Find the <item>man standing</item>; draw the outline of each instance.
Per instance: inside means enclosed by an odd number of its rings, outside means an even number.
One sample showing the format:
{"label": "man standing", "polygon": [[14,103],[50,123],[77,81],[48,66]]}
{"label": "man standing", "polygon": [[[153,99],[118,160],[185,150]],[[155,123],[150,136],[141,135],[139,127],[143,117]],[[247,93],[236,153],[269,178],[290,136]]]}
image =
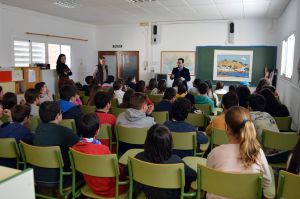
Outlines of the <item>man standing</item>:
{"label": "man standing", "polygon": [[189,69],[184,67],[184,60],[183,58],[179,58],[177,62],[177,67],[175,68],[173,68],[172,73],[170,77],[171,80],[173,80],[174,78],[173,85],[174,86],[175,81],[180,78],[182,80],[186,87],[186,89],[188,89],[187,84],[188,80],[189,82],[191,78],[190,79],[190,74]]}
{"label": "man standing", "polygon": [[104,81],[106,81],[108,74],[108,68],[106,64],[105,66],[105,57],[100,57],[99,60],[99,65],[97,65],[97,68],[94,74],[94,78],[98,80],[102,85]]}

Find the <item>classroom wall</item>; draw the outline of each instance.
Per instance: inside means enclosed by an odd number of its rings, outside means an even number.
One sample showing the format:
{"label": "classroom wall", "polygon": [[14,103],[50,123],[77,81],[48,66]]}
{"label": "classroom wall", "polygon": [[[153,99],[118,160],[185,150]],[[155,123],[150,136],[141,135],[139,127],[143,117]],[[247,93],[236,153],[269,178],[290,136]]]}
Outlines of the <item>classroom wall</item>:
{"label": "classroom wall", "polygon": [[290,34],[295,33],[295,37],[296,39],[295,43],[294,62],[294,66],[293,75],[291,79],[287,79],[283,77],[279,76],[278,81],[277,88],[281,98],[281,101],[286,104],[293,118],[293,122],[294,128],[300,125],[300,84],[298,81],[298,74],[297,67],[298,61],[300,57],[300,2],[297,0],[291,0],[291,1],[283,13],[278,20],[278,27],[277,40],[278,50],[277,59],[278,59],[277,63],[277,67],[280,73],[281,54],[282,44],[281,45],[282,40],[286,39]]}
{"label": "classroom wall", "polygon": [[[161,42],[156,45],[151,45],[151,37],[150,26],[143,27],[138,25],[123,25],[101,26],[97,26],[97,50],[118,50],[122,51],[133,50],[140,50],[140,77],[145,80],[151,79],[152,69],[156,72],[160,72],[160,57],[161,51],[195,51],[196,46],[211,45],[227,45],[228,31],[228,21],[218,20],[219,21],[176,22],[171,22],[157,23],[159,26],[159,32],[161,36]],[[235,41],[234,45],[242,46],[243,45],[276,45],[277,20],[233,20],[235,23]],[[112,44],[123,44],[123,49],[113,49]]]}
{"label": "classroom wall", "polygon": [[[91,74],[94,70],[97,63],[96,36],[96,26],[73,21],[28,10],[5,5],[0,3],[0,66],[5,67],[10,67],[14,65],[13,44],[14,39],[38,41],[52,43],[62,43],[71,45],[71,54],[72,64],[71,68],[74,74],[72,78],[76,81],[84,81],[84,77],[88,74]],[[88,39],[88,42],[79,41],[47,37],[25,35],[25,32],[29,32],[42,33],[80,38],[84,39]]]}

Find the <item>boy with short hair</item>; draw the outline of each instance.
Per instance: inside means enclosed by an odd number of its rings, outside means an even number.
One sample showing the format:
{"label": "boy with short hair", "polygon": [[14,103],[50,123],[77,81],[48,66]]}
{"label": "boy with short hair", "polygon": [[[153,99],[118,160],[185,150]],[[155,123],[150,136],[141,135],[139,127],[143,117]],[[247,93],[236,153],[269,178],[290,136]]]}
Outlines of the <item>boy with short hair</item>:
{"label": "boy with short hair", "polygon": [[[4,123],[0,126],[0,138],[15,138],[18,143],[21,140],[28,143],[32,143],[33,135],[30,131],[26,126],[27,125],[30,113],[30,107],[26,105],[15,105],[11,110],[11,112],[12,122],[8,122]],[[15,159],[7,158],[0,158],[0,165],[6,166],[14,168],[16,167],[16,161]]]}
{"label": "boy with short hair", "polygon": [[40,82],[36,84],[35,85],[35,89],[39,91],[40,95],[40,103],[42,103],[46,101],[53,101],[52,95],[50,94],[48,89],[45,83],[46,82]]}
{"label": "boy with short hair", "polygon": [[[62,156],[64,163],[64,171],[70,171],[70,163],[68,155],[69,148],[76,144],[79,140],[79,137],[68,128],[59,125],[62,119],[60,108],[57,102],[43,102],[40,107],[39,114],[42,122],[37,128],[34,137],[33,141],[33,145],[38,146],[59,146],[61,150]],[[59,182],[59,169],[49,169],[34,167],[35,181],[38,183],[51,185],[56,186]],[[71,179],[69,176],[64,178],[64,182],[65,186],[71,185]]]}
{"label": "boy with short hair", "polygon": [[[191,103],[188,99],[184,98],[178,98],[173,105],[171,110],[172,120],[167,121],[163,124],[167,127],[168,127],[171,132],[183,132],[181,133],[188,132],[196,132],[197,136],[197,144],[204,144],[208,142],[208,139],[205,133],[198,131],[196,127],[187,122],[185,122],[185,120],[188,116],[188,115],[191,111],[192,108]],[[174,153],[182,158],[188,156],[193,156],[193,151],[187,150],[174,150]]]}
{"label": "boy with short hair", "polygon": [[208,97],[208,92],[209,88],[207,84],[203,82],[201,82],[198,87],[199,93],[199,95],[195,96],[195,103],[198,104],[208,104],[210,105],[210,109],[213,114],[215,108],[214,103],[215,102]]}
{"label": "boy with short hair", "polygon": [[[79,121],[78,130],[80,132],[81,136],[80,140],[77,144],[72,147],[73,149],[82,153],[93,155],[102,155],[111,154],[108,147],[102,144],[99,140],[95,139],[95,137],[98,132],[100,126],[99,120],[96,114],[91,113],[89,114],[83,115]],[[114,197],[116,189],[116,182],[114,177],[96,177],[88,175],[84,175],[84,178],[87,184],[92,190],[94,193],[103,197]],[[123,186],[119,186],[119,195],[123,193],[127,188]],[[121,169],[120,176],[123,177],[123,173]]]}
{"label": "boy with short hair", "polygon": [[225,94],[224,95],[222,99],[222,104],[223,112],[219,115],[213,118],[211,122],[207,127],[205,131],[206,131],[206,134],[210,136],[211,134],[211,128],[213,127],[221,130],[226,131],[225,122],[225,114],[229,108],[233,107],[234,106],[238,106],[239,102],[237,95],[233,92],[229,92]]}
{"label": "boy with short hair", "polygon": [[115,97],[118,101],[118,104],[122,104],[123,100],[123,97],[125,93],[126,92],[122,91],[123,85],[121,81],[119,80],[118,80],[113,83],[114,95],[114,99]]}
{"label": "boy with short hair", "polygon": [[80,118],[82,115],[82,113],[78,106],[76,106],[75,102],[77,98],[76,99],[77,92],[76,94],[76,89],[74,86],[70,85],[64,85],[60,90],[60,97],[59,104],[62,114],[62,118],[65,119],[74,119],[76,124],[76,126],[78,126],[78,122]]}
{"label": "boy with short hair", "polygon": [[85,96],[89,96],[90,95],[89,90],[89,88],[92,82],[93,78],[93,76],[86,76],[85,79],[86,85],[83,85],[82,89],[85,93]]}
{"label": "boy with short hair", "polygon": [[155,106],[155,111],[159,112],[168,111],[169,113],[170,118],[171,116],[171,112],[172,106],[176,99],[176,91],[175,89],[170,87],[165,90],[163,99]]}
{"label": "boy with short hair", "polygon": [[40,94],[39,91],[33,88],[30,88],[26,90],[24,96],[25,99],[27,104],[30,106],[31,110],[30,115],[33,116],[39,116],[39,108],[38,104],[40,103],[40,97],[39,99]]}

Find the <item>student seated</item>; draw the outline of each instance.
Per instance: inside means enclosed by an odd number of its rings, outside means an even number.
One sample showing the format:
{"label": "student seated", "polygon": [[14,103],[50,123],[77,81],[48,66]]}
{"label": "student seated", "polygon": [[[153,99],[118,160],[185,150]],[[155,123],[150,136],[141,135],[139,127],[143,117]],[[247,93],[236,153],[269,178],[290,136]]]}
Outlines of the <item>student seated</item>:
{"label": "student seated", "polygon": [[176,93],[175,89],[171,88],[167,88],[164,94],[164,96],[162,100],[155,106],[155,111],[158,112],[168,111],[169,112],[169,116],[171,119],[171,112],[172,106],[176,99]]}
{"label": "student seated", "polygon": [[11,92],[8,92],[3,95],[2,105],[3,113],[3,114],[8,117],[9,117],[10,122],[11,120],[11,110],[16,104],[17,106],[17,98],[16,94]]}
{"label": "student seated", "polygon": [[263,88],[263,87],[267,86],[271,86],[272,85],[270,80],[266,78],[261,78],[258,83],[255,92],[254,90],[254,94],[256,94],[260,92]]}
{"label": "student seated", "polygon": [[149,81],[149,83],[147,89],[147,93],[151,93],[152,94],[153,89],[156,89],[157,87],[157,83],[158,83],[156,79],[155,78],[151,78]]}
{"label": "student seated", "polygon": [[163,95],[165,91],[167,88],[167,81],[165,79],[161,79],[161,81],[160,79],[156,88],[155,88],[151,91],[151,95]]}
{"label": "student seated", "polygon": [[[61,150],[62,156],[64,163],[64,171],[70,171],[70,163],[68,154],[69,148],[76,144],[79,140],[79,138],[71,129],[58,125],[62,121],[62,116],[60,108],[57,102],[45,102],[41,104],[39,111],[40,118],[42,122],[37,128],[34,137],[33,141],[33,145],[38,146],[59,146]],[[42,185],[57,186],[59,182],[59,169],[49,169],[37,167],[34,167],[34,175],[36,183]],[[66,187],[71,184],[71,177],[69,176],[64,178],[64,186]]]}
{"label": "student seated", "polygon": [[275,132],[280,132],[277,125],[275,120],[274,119],[269,113],[265,112],[264,113],[265,107],[265,99],[262,95],[257,94],[253,94],[248,97],[249,104],[249,108],[248,108],[250,112],[251,118],[254,124],[256,130],[257,136],[261,136],[263,129],[269,130]]}
{"label": "student seated", "polygon": [[179,99],[179,98],[183,98],[187,95],[187,91],[186,87],[184,83],[178,85],[178,89],[176,94],[176,98]]}
{"label": "student seated", "polygon": [[[143,161],[158,164],[171,164],[184,163],[185,176],[185,191],[191,190],[190,189],[191,182],[195,181],[197,175],[195,171],[188,166],[182,161],[180,157],[172,153],[172,149],[173,143],[171,134],[168,128],[162,125],[156,124],[149,129],[148,132],[144,147],[144,152],[141,152],[136,155],[135,158]],[[179,198],[180,194],[180,189],[168,189],[158,188],[152,187],[138,183],[137,185],[139,190],[143,191],[148,199],[175,199]],[[124,170],[127,171],[127,166]]]}
{"label": "student seated", "polygon": [[123,97],[125,93],[122,89],[123,89],[123,85],[121,81],[118,80],[113,83],[114,94],[114,98],[118,100],[118,104],[121,104],[123,101]]}
{"label": "student seated", "polygon": [[25,101],[26,99],[26,104],[30,106],[31,110],[30,115],[33,116],[39,116],[39,106],[38,106],[40,102],[40,97],[39,99],[40,94],[39,91],[33,88],[30,88],[26,90],[24,95]]}
{"label": "student seated", "polygon": [[35,89],[39,91],[40,94],[39,98],[40,96],[40,104],[46,101],[53,101],[52,95],[50,93],[45,83],[46,82],[40,82],[36,84],[35,85]]}
{"label": "student seated", "polygon": [[271,115],[271,116],[276,117],[286,117],[290,116],[289,110],[288,109],[285,105],[280,103],[276,98],[272,92],[271,90],[267,89],[262,89],[259,94],[260,94],[265,97],[266,103],[265,111]]}
{"label": "student seated", "polygon": [[219,102],[217,94],[214,93],[212,89],[212,81],[210,80],[205,80],[204,83],[206,83],[208,87],[208,91],[207,94],[210,99],[214,99],[212,100],[216,102],[214,103],[217,105],[219,105]]}
{"label": "student seated", "polygon": [[201,80],[197,78],[193,81],[193,86],[194,87],[190,88],[188,92],[194,95],[198,95],[199,93],[198,89],[199,85],[201,82]]}
{"label": "student seated", "polygon": [[106,81],[102,84],[102,88],[112,88],[113,86],[114,80],[114,76],[110,75],[108,75]]}
{"label": "student seated", "polygon": [[77,107],[75,103],[76,99],[76,89],[75,87],[70,85],[65,85],[67,86],[63,86],[60,91],[60,97],[59,104],[63,119],[74,119],[77,127],[78,123],[79,118],[82,116],[82,113],[78,106]]}
{"label": "student seated", "polygon": [[93,76],[86,76],[85,79],[86,85],[83,85],[82,90],[84,91],[85,95],[85,96],[89,96],[90,95],[89,91],[89,87],[91,86],[93,78]]}
{"label": "student seated", "polygon": [[287,170],[289,172],[293,173],[297,175],[300,175],[300,138],[299,140],[291,155],[290,156],[288,163]]}
{"label": "student seated", "polygon": [[233,92],[236,93],[236,85],[230,85],[229,88],[229,92]]}
{"label": "student seated", "polygon": [[130,100],[131,96],[133,96],[135,92],[133,89],[129,88],[128,88],[126,92],[124,93],[122,102],[123,103],[119,104],[119,108],[130,108]]}
{"label": "student seated", "polygon": [[[113,127],[112,128],[113,130],[116,123],[116,117],[113,115],[109,113],[109,111],[111,107],[111,96],[109,93],[105,92],[98,92],[95,97],[95,104],[97,109],[96,114],[98,117],[100,126],[102,124],[107,124]],[[101,140],[104,145],[109,146],[109,140]]]}
{"label": "student seated", "polygon": [[126,85],[130,88],[134,90],[136,89],[136,81],[134,76],[128,76],[128,78],[126,82]]}
{"label": "student seated", "polygon": [[239,99],[239,106],[241,106],[247,109],[248,107],[248,97],[249,97],[251,93],[249,88],[248,86],[240,85],[236,90],[237,95]]}
{"label": "student seated", "polygon": [[[26,105],[15,105],[11,110],[12,122],[8,122],[4,123],[0,126],[0,138],[15,138],[18,143],[21,140],[30,144],[32,143],[33,135],[30,131],[26,126],[27,125],[30,113],[30,107]],[[16,166],[16,161],[15,159],[7,158],[0,158],[0,165],[15,168]]]}
{"label": "student seated", "polygon": [[192,109],[191,107],[191,113],[203,114],[203,112],[195,107],[195,98],[193,94],[189,93],[187,93],[185,97],[187,99],[190,101]]}
{"label": "student seated", "polygon": [[210,105],[210,109],[213,114],[215,108],[214,103],[214,101],[209,98],[208,95],[208,90],[209,88],[207,84],[203,82],[201,84],[200,82],[198,89],[199,93],[200,94],[195,96],[195,103],[198,104],[208,104]]}
{"label": "student seated", "polygon": [[[196,132],[197,134],[197,145],[203,144],[208,142],[208,139],[204,133],[199,131],[192,125],[187,122],[185,122],[185,120],[188,116],[188,115],[191,111],[191,104],[189,100],[185,98],[178,98],[180,99],[176,100],[172,107],[171,112],[172,120],[168,121],[167,121],[163,124],[167,127],[168,127],[171,132],[183,132],[181,133],[188,132]],[[193,156],[193,151],[187,150],[189,151],[178,150],[174,150],[174,153],[183,158],[184,157],[189,156]]]}
{"label": "student seated", "polygon": [[[141,80],[137,82],[135,91],[137,92],[144,93],[146,92],[146,86],[145,81]],[[146,94],[147,104],[148,106],[153,105],[153,104],[150,99],[149,99],[147,95]]]}
{"label": "student seated", "polygon": [[[100,155],[111,154],[108,147],[102,144],[99,140],[95,139],[95,137],[98,132],[100,126],[98,117],[93,113],[83,115],[79,121],[79,126],[78,130],[81,136],[80,141],[71,148],[82,153],[93,155]],[[115,177],[96,177],[88,175],[83,175],[86,183],[91,189],[94,193],[103,197],[114,197],[116,189],[116,182]],[[126,186],[119,186],[119,196],[126,190]],[[124,178],[122,169],[120,171],[120,178]]]}
{"label": "student seated", "polygon": [[[242,107],[233,106],[225,113],[226,130],[229,143],[228,144],[224,144],[213,149],[209,154],[207,160],[207,166],[221,171],[240,173],[263,173],[263,189],[265,189],[271,185],[272,179],[267,161],[264,153],[256,137],[256,133],[254,125],[252,121],[248,110]],[[207,193],[207,199],[218,197],[213,195],[214,194]]]}
{"label": "student seated", "polygon": [[215,117],[211,120],[211,122],[207,127],[205,131],[207,135],[211,136],[211,129],[212,127],[225,131],[226,129],[225,119],[225,115],[228,109],[234,106],[238,106],[238,98],[236,94],[232,92],[229,92],[225,94],[222,99],[222,104],[223,112],[219,115]]}
{"label": "student seated", "polygon": [[216,88],[214,92],[214,93],[218,95],[219,94],[226,94],[227,92],[224,88],[224,83],[219,81],[216,83]]}

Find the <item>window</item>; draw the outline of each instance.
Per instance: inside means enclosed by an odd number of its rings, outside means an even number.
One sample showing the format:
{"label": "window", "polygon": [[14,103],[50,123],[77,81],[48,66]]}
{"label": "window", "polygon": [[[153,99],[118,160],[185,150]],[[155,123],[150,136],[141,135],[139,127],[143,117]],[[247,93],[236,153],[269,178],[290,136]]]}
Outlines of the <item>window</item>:
{"label": "window", "polygon": [[294,55],[295,39],[295,35],[293,34],[289,36],[288,39],[283,41],[282,43],[282,47],[281,64],[281,75],[286,76],[284,77],[290,78],[292,77],[294,60]]}
{"label": "window", "polygon": [[66,63],[70,68],[71,66],[71,46],[69,45],[53,44],[49,44],[38,42],[15,40],[14,43],[14,60],[15,66],[20,67],[27,67],[31,64],[42,63],[47,63],[47,61],[50,65],[51,69],[55,69],[56,67],[56,62],[59,55],[60,54],[65,54],[67,58]]}
{"label": "window", "polygon": [[69,45],[50,44],[48,44],[48,45],[48,54],[49,62],[51,69],[55,69],[56,67],[56,63],[57,59],[60,54],[65,54],[66,56],[66,63],[71,69],[71,46]]}

